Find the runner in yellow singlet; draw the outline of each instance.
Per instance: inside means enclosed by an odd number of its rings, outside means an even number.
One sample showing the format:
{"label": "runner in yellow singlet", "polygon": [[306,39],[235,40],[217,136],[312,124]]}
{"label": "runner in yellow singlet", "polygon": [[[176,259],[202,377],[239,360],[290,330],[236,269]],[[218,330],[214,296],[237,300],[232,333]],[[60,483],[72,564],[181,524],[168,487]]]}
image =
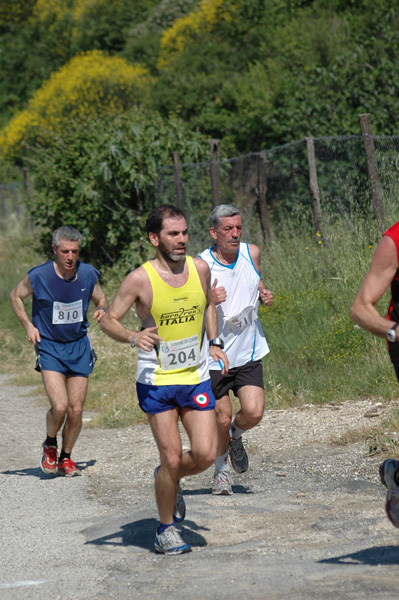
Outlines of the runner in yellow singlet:
{"label": "runner in yellow singlet", "polygon": [[[205,333],[210,341],[209,360],[220,362],[222,373],[228,373],[228,360],[217,334],[217,319],[210,286],[210,270],[205,261],[185,255],[188,236],[185,215],[180,209],[169,205],[162,205],[153,210],[147,217],[146,228],[149,239],[156,252],[156,257],[130,273],[122,283],[115,298],[100,324],[102,330],[114,339],[139,348],[136,389],[140,406],[147,415],[160,454],[160,466],[155,469],[155,492],[160,521],[155,538],[155,551],[166,554],[179,554],[190,550],[191,546],[183,541],[175,524],[185,518],[185,504],[179,483],[181,478],[202,472],[215,461],[217,446],[217,432],[215,414],[215,399],[211,388],[208,364],[208,344]],[[120,321],[133,304],[142,324],[141,332],[135,332],[125,327]],[[179,416],[192,445],[189,451],[183,452],[178,423]]]}

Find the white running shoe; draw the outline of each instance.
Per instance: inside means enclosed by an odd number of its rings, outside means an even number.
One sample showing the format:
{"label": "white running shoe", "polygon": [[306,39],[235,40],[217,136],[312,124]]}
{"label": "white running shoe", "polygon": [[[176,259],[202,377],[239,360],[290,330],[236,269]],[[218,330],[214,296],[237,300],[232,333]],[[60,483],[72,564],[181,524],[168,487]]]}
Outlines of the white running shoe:
{"label": "white running shoe", "polygon": [[155,542],[155,552],[161,553],[169,555],[174,554],[179,554],[189,552],[191,551],[191,546],[183,541],[178,530],[172,525],[163,532],[162,534],[156,533]]}
{"label": "white running shoe", "polygon": [[227,469],[223,469],[215,473],[213,482],[212,491],[212,495],[233,495],[232,484],[233,483],[230,471]]}

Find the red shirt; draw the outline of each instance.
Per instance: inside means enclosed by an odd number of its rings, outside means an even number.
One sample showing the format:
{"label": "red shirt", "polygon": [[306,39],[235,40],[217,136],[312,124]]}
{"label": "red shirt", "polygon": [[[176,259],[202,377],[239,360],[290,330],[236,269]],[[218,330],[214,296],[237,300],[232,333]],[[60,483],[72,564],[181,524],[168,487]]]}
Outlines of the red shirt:
{"label": "red shirt", "polygon": [[[399,269],[398,269],[391,283],[391,297],[387,317],[396,322],[399,322]],[[399,222],[397,222],[383,234],[389,236],[394,242],[396,247],[399,263]],[[392,362],[399,363],[399,343],[388,343],[389,354]]]}

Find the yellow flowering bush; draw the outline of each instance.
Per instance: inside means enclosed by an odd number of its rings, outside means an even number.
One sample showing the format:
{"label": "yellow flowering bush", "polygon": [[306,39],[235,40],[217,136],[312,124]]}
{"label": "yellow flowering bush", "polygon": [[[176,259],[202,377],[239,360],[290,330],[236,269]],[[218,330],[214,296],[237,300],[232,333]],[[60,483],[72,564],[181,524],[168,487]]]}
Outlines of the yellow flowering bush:
{"label": "yellow flowering bush", "polygon": [[107,114],[117,114],[134,105],[139,104],[147,98],[151,80],[148,72],[144,67],[132,65],[118,56],[107,56],[98,51],[90,51],[77,56],[50,77],[32,98],[27,108],[16,115],[0,133],[0,144],[6,157],[13,158],[19,156],[24,142],[45,142],[47,131],[59,131],[71,119],[82,121]]}
{"label": "yellow flowering bush", "polygon": [[167,68],[170,63],[176,55],[183,51],[188,41],[195,36],[200,36],[201,32],[210,31],[217,22],[222,19],[229,21],[232,19],[231,9],[224,8],[225,0],[201,0],[199,6],[191,12],[183,17],[177,19],[171,27],[163,32],[161,39],[161,50],[158,63],[158,68]]}

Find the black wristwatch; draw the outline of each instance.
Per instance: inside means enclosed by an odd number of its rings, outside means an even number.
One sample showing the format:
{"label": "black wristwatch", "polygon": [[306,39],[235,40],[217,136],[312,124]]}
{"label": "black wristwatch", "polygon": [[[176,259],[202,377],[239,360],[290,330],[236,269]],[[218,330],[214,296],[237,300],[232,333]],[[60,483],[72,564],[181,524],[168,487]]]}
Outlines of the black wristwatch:
{"label": "black wristwatch", "polygon": [[209,341],[209,345],[212,346],[216,346],[222,349],[224,349],[224,343],[222,339],[218,337]]}
{"label": "black wristwatch", "polygon": [[396,329],[398,325],[398,323],[395,323],[388,331],[386,335],[386,336],[389,341],[389,342],[393,343],[397,341],[396,336]]}

